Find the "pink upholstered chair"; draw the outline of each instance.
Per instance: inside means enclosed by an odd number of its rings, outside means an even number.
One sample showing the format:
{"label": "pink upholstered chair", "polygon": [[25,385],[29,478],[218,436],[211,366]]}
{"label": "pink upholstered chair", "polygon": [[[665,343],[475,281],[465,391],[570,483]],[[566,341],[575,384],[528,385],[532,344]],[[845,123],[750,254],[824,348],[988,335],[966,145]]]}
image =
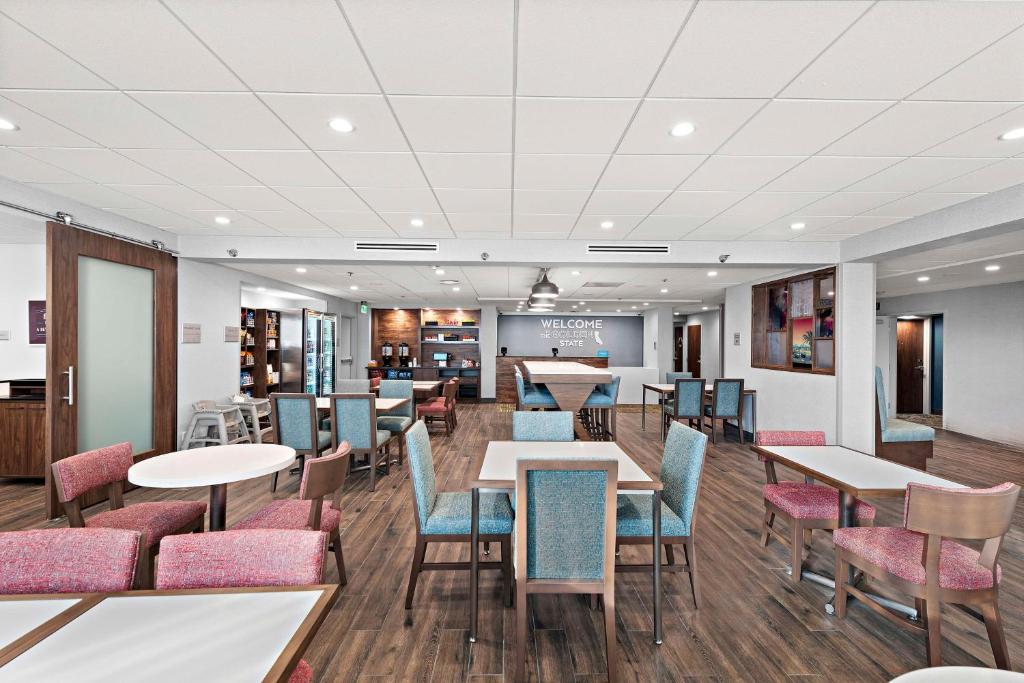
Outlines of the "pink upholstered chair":
{"label": "pink upholstered chair", "polygon": [[[985,623],[997,668],[1010,669],[1009,656],[998,607],[998,589],[1003,572],[997,561],[1004,537],[1010,526],[1021,487],[1010,482],[986,489],[954,489],[915,484],[906,487],[903,527],[850,528],[838,529],[833,534],[836,551],[836,615],[845,617],[847,592],[859,598],[865,605],[901,626],[925,633],[929,666],[941,665],[941,602],[978,606],[981,616],[971,610],[964,610]],[[920,625],[911,622],[869,599],[857,588],[847,584],[850,564],[879,581],[914,597],[920,618]],[[952,539],[984,541],[981,553]]]}
{"label": "pink upholstered chair", "polygon": [[[130,467],[133,463],[132,445],[126,442],[89,451],[60,460],[51,465],[58,498],[63,504],[70,527],[107,528],[134,530],[142,533],[142,551],[137,566],[135,585],[143,588],[151,586],[154,560],[161,538],[174,534],[202,532],[207,503],[192,501],[168,501],[139,503],[125,507],[123,500],[123,487]],[[104,486],[108,486],[109,510],[84,518],[81,509],[80,497],[92,490]]]}
{"label": "pink upholstered chair", "polygon": [[[250,529],[209,533],[200,535],[167,537],[162,542],[156,585],[160,590],[207,588],[315,585],[322,583],[324,558],[328,535],[321,531],[268,529]],[[310,683],[313,679],[313,670],[305,660],[299,660],[287,683]]]}
{"label": "pink upholstered chair", "polygon": [[[252,529],[283,529],[298,530],[311,529],[328,533],[336,560],[340,584],[345,585],[347,581],[340,535],[340,495],[348,470],[348,462],[351,450],[347,442],[342,442],[334,454],[305,461],[298,499],[285,499],[275,500],[248,516],[231,528],[235,530]],[[333,493],[332,501],[325,503],[324,497]]]}
{"label": "pink upholstered chair", "polygon": [[89,529],[58,528],[0,533],[0,594],[115,592],[131,590],[141,547],[141,534],[135,531],[103,528]]}
{"label": "pink upholstered chair", "polygon": [[[833,530],[839,528],[839,492],[834,488],[820,484],[796,482],[778,482],[773,461],[759,454],[765,466],[767,482],[762,489],[765,509],[762,533],[762,545],[767,546],[772,536],[791,547],[791,577],[793,582],[800,582],[805,548],[810,547],[812,530],[816,529]],[[755,436],[755,445],[768,446],[826,446],[824,431],[758,431]],[[862,501],[856,501],[855,517],[859,526],[872,526],[876,511],[874,507]],[[790,534],[788,538],[773,527],[777,518],[784,520],[789,526]]]}
{"label": "pink upholstered chair", "polygon": [[439,420],[444,422],[446,435],[450,435],[456,425],[455,408],[456,397],[458,390],[459,378],[454,378],[445,383],[442,396],[433,398],[421,403],[416,407],[417,419],[423,420],[425,424]]}

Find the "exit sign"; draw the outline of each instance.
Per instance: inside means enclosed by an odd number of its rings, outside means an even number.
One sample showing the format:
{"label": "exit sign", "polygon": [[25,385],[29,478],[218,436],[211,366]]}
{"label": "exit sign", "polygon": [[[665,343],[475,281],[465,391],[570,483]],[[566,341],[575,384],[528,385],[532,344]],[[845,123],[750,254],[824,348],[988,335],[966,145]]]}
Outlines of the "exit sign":
{"label": "exit sign", "polygon": [[360,305],[359,310],[361,314],[368,314],[369,310],[369,305],[365,302],[360,302]]}

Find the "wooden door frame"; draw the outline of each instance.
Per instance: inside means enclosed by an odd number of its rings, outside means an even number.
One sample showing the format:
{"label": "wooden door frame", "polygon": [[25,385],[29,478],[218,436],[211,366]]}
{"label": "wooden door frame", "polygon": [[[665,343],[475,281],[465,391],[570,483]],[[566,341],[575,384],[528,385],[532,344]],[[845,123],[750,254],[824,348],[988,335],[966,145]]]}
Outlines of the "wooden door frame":
{"label": "wooden door frame", "polygon": [[[700,324],[686,326],[686,366],[685,370],[694,373],[692,377],[704,377],[702,366],[702,329]],[[691,336],[690,328],[697,328],[697,335],[701,340],[701,344],[697,351],[698,362],[696,364],[696,372],[691,367],[691,361],[690,334]]]}
{"label": "wooden door frame", "polygon": [[[78,259],[79,255],[152,270],[154,275],[153,290],[154,357],[153,364],[153,449],[137,454],[139,460],[175,450],[177,416],[177,260],[166,252],[54,222],[46,222],[47,334],[46,357],[46,514],[49,519],[63,515],[63,508],[56,495],[51,466],[54,462],[74,454],[77,448],[77,420],[73,418],[63,398],[67,393],[66,365],[78,366],[78,299],[77,295]],[[63,358],[70,358],[72,363],[64,363]],[[87,501],[91,504],[104,498]]]}

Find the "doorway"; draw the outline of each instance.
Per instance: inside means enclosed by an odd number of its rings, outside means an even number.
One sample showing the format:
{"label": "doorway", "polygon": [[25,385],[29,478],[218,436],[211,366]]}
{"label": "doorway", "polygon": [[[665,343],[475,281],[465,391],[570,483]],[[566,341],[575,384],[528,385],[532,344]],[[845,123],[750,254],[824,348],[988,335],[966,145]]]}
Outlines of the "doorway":
{"label": "doorway", "polygon": [[897,358],[896,413],[922,414],[924,410],[924,378],[925,374],[924,353],[924,320],[916,319],[912,320],[897,320]]}
{"label": "doorway", "polygon": [[690,325],[686,327],[687,347],[687,371],[690,372],[692,377],[697,378],[702,377],[701,370],[701,325]]}
{"label": "doorway", "polygon": [[674,334],[674,349],[673,372],[681,372],[683,365],[684,343],[684,327],[681,325],[676,325],[673,330]]}

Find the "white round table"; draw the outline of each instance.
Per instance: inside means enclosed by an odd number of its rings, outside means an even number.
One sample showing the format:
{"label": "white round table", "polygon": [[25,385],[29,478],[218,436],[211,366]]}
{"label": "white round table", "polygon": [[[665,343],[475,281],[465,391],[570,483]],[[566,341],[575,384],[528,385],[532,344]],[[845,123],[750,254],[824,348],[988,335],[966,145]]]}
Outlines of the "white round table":
{"label": "white round table", "polygon": [[296,453],[294,449],[286,446],[270,444],[233,444],[178,451],[156,456],[139,462],[131,466],[128,472],[128,481],[134,484],[154,488],[186,488],[200,486],[210,486],[210,531],[216,531],[225,529],[227,484],[250,479],[274,473],[290,466],[295,461]]}
{"label": "white round table", "polygon": [[948,666],[941,666],[912,671],[892,679],[891,683],[1021,683],[1024,679],[1024,674],[1010,671],[978,667]]}

